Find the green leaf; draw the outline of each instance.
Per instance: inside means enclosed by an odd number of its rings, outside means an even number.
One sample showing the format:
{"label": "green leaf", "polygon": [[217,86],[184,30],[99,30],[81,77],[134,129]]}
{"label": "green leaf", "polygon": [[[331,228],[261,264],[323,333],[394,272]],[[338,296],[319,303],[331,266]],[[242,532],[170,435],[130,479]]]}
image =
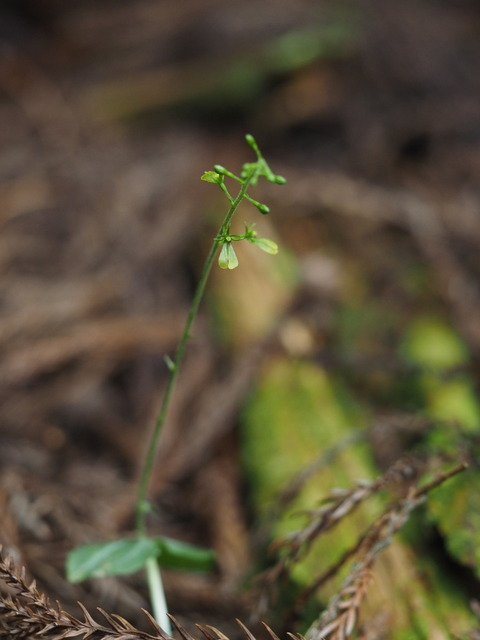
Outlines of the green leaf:
{"label": "green leaf", "polygon": [[158,551],[158,560],[161,567],[165,568],[189,571],[207,571],[212,568],[214,560],[214,555],[212,551],[194,546],[177,540],[165,537],[159,537],[155,539]]}
{"label": "green leaf", "polygon": [[156,558],[161,567],[188,571],[208,571],[212,567],[214,560],[214,555],[212,551],[201,548],[169,538],[159,537],[144,537],[136,539],[123,539],[89,544],[77,547],[67,555],[66,572],[67,578],[70,582],[75,583],[92,578],[96,578],[111,575],[125,575],[133,573],[143,568],[149,558]]}
{"label": "green leaf", "polygon": [[222,246],[218,262],[219,266],[223,269],[234,269],[238,266],[239,262],[231,242],[225,242]]}
{"label": "green leaf", "polygon": [[138,539],[122,539],[111,541],[94,543],[81,546],[74,549],[67,555],[66,572],[67,578],[70,582],[74,583],[95,577],[103,577],[109,575],[124,575],[133,573],[143,567],[147,559],[158,555],[157,540],[150,538],[140,538]]}
{"label": "green leaf", "polygon": [[249,238],[249,241],[256,245],[258,247],[265,252],[274,255],[278,253],[278,247],[277,243],[272,240],[265,238],[259,238],[253,237],[255,238]]}
{"label": "green leaf", "polygon": [[201,176],[201,180],[211,183],[215,184],[219,184],[222,180],[222,176],[218,173],[214,171],[207,171]]}

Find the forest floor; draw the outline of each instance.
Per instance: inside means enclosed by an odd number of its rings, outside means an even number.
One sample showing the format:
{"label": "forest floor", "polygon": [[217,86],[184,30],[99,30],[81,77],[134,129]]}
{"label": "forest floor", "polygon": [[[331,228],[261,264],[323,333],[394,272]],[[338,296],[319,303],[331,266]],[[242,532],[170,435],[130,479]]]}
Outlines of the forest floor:
{"label": "forest floor", "polygon": [[[157,509],[151,530],[216,550],[217,570],[209,576],[167,572],[164,580],[172,613],[189,628],[197,621],[229,631],[235,618],[247,619],[253,603],[241,585],[259,559],[248,467],[242,460],[242,414],[269,361],[279,357],[300,358],[345,381],[356,398],[369,403],[368,446],[381,473],[428,432],[431,417],[419,411],[409,383],[412,372],[397,355],[405,330],[420,317],[441,318],[469,353],[461,368],[473,389],[478,385],[480,354],[480,221],[480,10],[476,2],[342,2],[245,0],[239,4],[210,0],[117,0],[101,3],[26,0],[0,9],[0,262],[0,544],[54,601],[78,614],[77,602],[116,612],[143,629],[149,624],[140,610],[149,606],[143,577],[101,579],[73,585],[64,576],[65,554],[78,544],[133,533],[135,484],[166,379],[165,354],[172,354],[180,336],[201,264],[225,205],[218,192],[198,178],[217,162],[236,172],[251,159],[243,134],[253,132],[273,170],[287,178],[286,186],[259,186],[253,195],[270,206],[271,215],[257,225],[281,245],[279,272],[272,276],[261,262],[244,258],[234,273],[215,273],[195,330],[159,454],[151,492]],[[479,593],[475,565],[458,565],[474,599]]]}

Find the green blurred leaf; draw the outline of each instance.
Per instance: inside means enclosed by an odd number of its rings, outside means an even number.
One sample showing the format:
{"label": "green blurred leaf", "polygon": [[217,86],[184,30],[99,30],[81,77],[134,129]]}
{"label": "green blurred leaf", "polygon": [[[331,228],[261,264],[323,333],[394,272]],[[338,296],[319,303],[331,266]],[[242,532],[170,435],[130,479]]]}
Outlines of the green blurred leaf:
{"label": "green blurred leaf", "polygon": [[265,238],[258,238],[254,237],[248,240],[265,252],[272,255],[276,255],[278,252],[278,247],[277,243],[272,240]]}
{"label": "green blurred leaf", "polygon": [[282,72],[293,71],[313,62],[318,59],[332,59],[341,58],[349,55],[357,48],[360,33],[358,17],[352,14],[351,16],[338,14],[337,19],[328,24],[320,25],[316,24],[290,31],[279,37],[271,40],[266,49],[265,55],[270,67]]}
{"label": "green blurred leaf", "polygon": [[[474,382],[468,370],[469,354],[467,347],[458,334],[440,317],[428,316],[416,320],[408,329],[403,346],[403,354],[411,362],[422,367],[418,380],[424,400],[423,412],[435,421],[435,425],[428,433],[426,444],[427,450],[449,456],[455,460],[468,451],[473,459],[478,459],[478,453],[475,449],[480,425],[480,405],[477,396]],[[427,513],[445,538],[447,548],[457,560],[473,569],[480,577],[480,495],[478,491],[480,472],[473,468],[439,487],[427,501]]]}
{"label": "green blurred leaf", "polygon": [[[344,439],[352,437],[352,425],[362,425],[366,418],[360,406],[356,405],[338,380],[334,380],[325,370],[305,362],[278,361],[269,364],[244,410],[242,422],[243,428],[243,457],[252,490],[252,501],[260,520],[269,513],[280,489],[301,470],[309,466],[315,458]],[[358,478],[373,477],[374,471],[366,442],[358,442],[355,446],[344,450],[317,476],[307,483],[298,497],[272,523],[273,538],[280,538],[305,525],[305,517],[301,511],[314,508],[329,491],[339,486],[348,486]],[[327,558],[336,558],[354,542],[356,531],[353,526],[336,531],[335,538],[321,538],[311,547],[308,558],[291,566],[291,577],[301,584],[307,584]],[[359,530],[368,524],[369,514],[357,513],[355,522]],[[367,510],[370,515],[378,513],[377,506],[370,504]]]}
{"label": "green blurred leaf", "polygon": [[149,558],[157,558],[160,567],[190,571],[208,571],[213,566],[214,556],[212,551],[196,547],[192,545],[172,539],[161,536],[159,537],[144,537],[136,539],[123,539],[89,544],[77,547],[67,555],[66,572],[67,578],[70,582],[75,583],[92,578],[103,577],[109,575],[128,575],[141,569]]}
{"label": "green blurred leaf", "polygon": [[198,571],[202,572],[209,571],[213,565],[215,556],[211,550],[201,548],[173,539],[165,537],[155,538],[158,552],[158,558],[160,566],[164,568],[174,569],[188,571]]}
{"label": "green blurred leaf", "polygon": [[458,335],[440,318],[432,316],[418,318],[409,328],[404,341],[404,351],[408,358],[425,367],[439,371],[464,364],[468,362],[468,351]]}
{"label": "green blurred leaf", "polygon": [[70,582],[74,583],[95,577],[103,577],[109,575],[125,575],[133,573],[142,568],[148,558],[157,556],[158,552],[157,543],[153,538],[141,538],[137,539],[122,539],[111,541],[94,543],[81,546],[74,549],[67,555],[66,572],[67,578]]}
{"label": "green blurred leaf", "polygon": [[445,537],[447,547],[451,554],[465,565],[472,568],[478,577],[480,574],[480,494],[477,489],[480,481],[480,475],[478,471],[470,470],[451,480],[430,496],[428,503],[430,517],[436,524]]}
{"label": "green blurred leaf", "polygon": [[465,368],[469,360],[469,353],[464,343],[451,327],[439,317],[430,316],[417,319],[407,330],[401,352],[409,362],[423,368],[418,379],[424,397],[426,414],[442,423],[456,423],[462,431],[476,433],[480,424],[480,406],[477,399],[473,382]]}

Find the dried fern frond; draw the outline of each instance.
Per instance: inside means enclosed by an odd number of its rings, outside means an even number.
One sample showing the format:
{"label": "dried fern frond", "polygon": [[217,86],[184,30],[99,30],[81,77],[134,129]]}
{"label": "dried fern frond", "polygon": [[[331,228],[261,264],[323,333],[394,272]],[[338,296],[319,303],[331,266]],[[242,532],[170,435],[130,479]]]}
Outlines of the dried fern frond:
{"label": "dried fern frond", "polygon": [[370,532],[364,539],[357,552],[359,559],[337,594],[331,600],[326,610],[321,616],[310,628],[307,637],[311,640],[344,640],[350,636],[357,623],[361,605],[367,593],[368,587],[371,581],[371,570],[376,558],[380,553],[391,541],[393,537],[405,523],[408,519],[410,514],[426,497],[413,487],[408,495],[392,506],[372,527]]}
{"label": "dried fern frond", "polygon": [[[308,519],[308,523],[302,529],[292,532],[270,546],[274,552],[282,551],[281,559],[262,576],[262,586],[263,592],[260,597],[269,602],[274,598],[274,592],[278,586],[278,582],[287,576],[290,568],[294,563],[301,561],[317,538],[335,527],[358,508],[361,504],[374,495],[382,488],[394,485],[399,487],[406,483],[406,487],[400,493],[407,491],[417,474],[418,461],[413,461],[409,458],[398,461],[387,470],[384,474],[373,481],[358,481],[354,487],[349,489],[335,489],[322,500],[322,506],[318,509],[304,512]],[[326,573],[304,591],[310,595],[314,591],[330,577],[336,574],[341,567],[359,550],[357,545],[346,552],[335,566],[329,568]]]}
{"label": "dried fern frond", "polygon": [[309,518],[309,524],[297,531],[291,533],[271,547],[276,551],[281,549],[287,552],[282,561],[288,563],[300,560],[308,551],[312,543],[322,534],[334,528],[348,515],[354,512],[363,502],[383,488],[395,486],[401,489],[400,493],[407,493],[418,474],[419,461],[409,457],[398,461],[389,468],[384,474],[373,481],[358,481],[354,487],[349,489],[334,489],[322,501],[322,506],[318,509],[303,512]]}
{"label": "dried fern frond", "polygon": [[371,570],[377,557],[391,542],[394,536],[408,520],[411,513],[418,505],[425,501],[427,493],[458,473],[466,469],[466,464],[460,464],[448,472],[439,472],[431,482],[421,488],[411,487],[406,496],[400,498],[390,505],[381,517],[373,523],[366,534],[354,550],[358,559],[339,591],[331,599],[327,608],[320,617],[310,628],[307,634],[308,640],[346,640],[352,633],[357,623],[361,605],[367,593],[368,587],[371,582]]}
{"label": "dried fern frond", "polygon": [[361,432],[357,432],[349,435],[336,444],[331,446],[310,464],[297,473],[282,491],[278,495],[276,499],[269,518],[275,517],[293,503],[307,483],[310,481],[313,476],[326,468],[344,451],[360,441],[365,440],[365,435]]}
{"label": "dried fern frond", "polygon": [[285,555],[263,576],[263,590],[259,595],[265,609],[272,603],[279,581],[287,575],[293,564],[301,560],[318,537],[334,527],[368,498],[384,487],[396,488],[395,497],[380,516],[360,535],[355,543],[332,565],[303,588],[284,615],[284,622],[293,620],[309,598],[329,580],[338,575],[341,569],[350,561],[355,561],[349,577],[331,601],[321,620],[322,638],[332,635],[335,640],[343,639],[351,633],[355,625],[360,607],[370,583],[371,570],[377,556],[391,541],[394,534],[403,526],[413,509],[421,503],[429,492],[453,476],[466,469],[464,462],[447,472],[440,472],[427,484],[421,487],[415,485],[418,475],[418,462],[409,458],[397,462],[382,476],[371,482],[359,482],[353,489],[332,491],[320,509],[308,512],[309,521],[304,529],[295,532],[284,538],[276,548],[281,548]]}
{"label": "dried fern frond", "polygon": [[[171,636],[165,634],[150,614],[144,611],[154,630],[154,634],[141,631],[120,616],[98,609],[105,622],[100,623],[95,620],[83,605],[79,603],[83,616],[83,621],[62,610],[58,604],[52,605],[46,596],[38,590],[34,581],[28,583],[24,569],[18,570],[10,557],[2,557],[0,545],[0,639],[21,640],[30,640],[37,637],[46,640],[63,640],[69,638],[83,638],[83,640],[174,640]],[[207,640],[230,640],[227,636],[213,627],[197,627]],[[182,640],[199,640],[199,636],[192,636],[174,617],[170,617]],[[237,621],[247,640],[256,640],[252,633],[239,621]],[[271,630],[266,628],[272,640],[279,640]]]}
{"label": "dried fern frond", "polygon": [[46,640],[61,640],[67,638],[82,637],[86,640],[170,640],[170,636],[166,635],[149,615],[156,635],[154,635],[138,630],[121,617],[110,615],[100,609],[100,612],[105,620],[105,624],[98,623],[80,603],[84,618],[80,620],[62,610],[58,604],[52,605],[46,596],[37,589],[35,581],[29,583],[25,576],[25,570],[18,571],[10,557],[4,559],[0,554],[0,578],[9,589],[9,593],[0,595],[0,638],[16,639],[20,640],[40,637]]}

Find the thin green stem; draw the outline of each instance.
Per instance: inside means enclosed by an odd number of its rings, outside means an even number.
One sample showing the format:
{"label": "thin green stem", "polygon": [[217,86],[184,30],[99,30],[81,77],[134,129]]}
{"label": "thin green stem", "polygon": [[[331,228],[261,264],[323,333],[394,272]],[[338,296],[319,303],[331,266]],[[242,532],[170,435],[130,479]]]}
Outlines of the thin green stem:
{"label": "thin green stem", "polygon": [[[153,469],[159,437],[164,425],[180,369],[184,356],[192,325],[197,314],[218,247],[218,243],[215,239],[206,259],[192,302],[185,325],[173,362],[169,368],[169,375],[162,403],[149,444],[140,478],[136,504],[136,529],[139,536],[146,535],[146,516],[149,509],[147,497],[149,484]],[[237,196],[231,203],[230,207],[220,228],[220,235],[228,229],[232,218],[236,210],[243,199],[252,180],[257,172],[253,168],[245,179]]]}
{"label": "thin green stem", "polygon": [[[181,338],[173,361],[168,361],[169,374],[167,384],[162,403],[152,434],[140,478],[136,504],[136,528],[138,536],[146,536],[146,517],[149,510],[147,495],[154,464],[158,441],[166,419],[169,407],[185,352],[191,329],[199,308],[219,244],[217,235],[214,241],[205,262],[192,302]],[[165,632],[171,636],[171,628],[160,570],[156,558],[149,558],[145,565],[153,611],[155,618]],[[229,227],[231,219],[243,198],[256,172],[254,168],[244,181],[236,199],[229,197],[231,205],[220,228],[219,235],[225,234]]]}
{"label": "thin green stem", "polygon": [[146,562],[145,567],[152,604],[153,613],[156,620],[162,629],[167,635],[172,636],[172,631],[171,624],[167,614],[167,608],[164,589],[159,567],[156,558],[149,558]]}
{"label": "thin green stem", "polygon": [[[218,237],[226,234],[230,226],[230,222],[236,210],[243,199],[250,184],[256,175],[258,169],[254,166],[243,182],[237,197],[233,199],[224,185],[220,184],[230,203],[230,207],[208,254],[195,292],[181,337],[173,360],[167,359],[169,374],[166,387],[161,406],[150,440],[140,477],[136,503],[136,530],[139,537],[146,536],[146,517],[149,510],[148,490],[153,470],[158,443],[164,425],[179,373],[184,357],[192,326],[198,312],[212,266],[220,243]],[[171,629],[160,570],[156,558],[149,558],[145,566],[153,612],[156,620],[167,634],[171,635]]]}

